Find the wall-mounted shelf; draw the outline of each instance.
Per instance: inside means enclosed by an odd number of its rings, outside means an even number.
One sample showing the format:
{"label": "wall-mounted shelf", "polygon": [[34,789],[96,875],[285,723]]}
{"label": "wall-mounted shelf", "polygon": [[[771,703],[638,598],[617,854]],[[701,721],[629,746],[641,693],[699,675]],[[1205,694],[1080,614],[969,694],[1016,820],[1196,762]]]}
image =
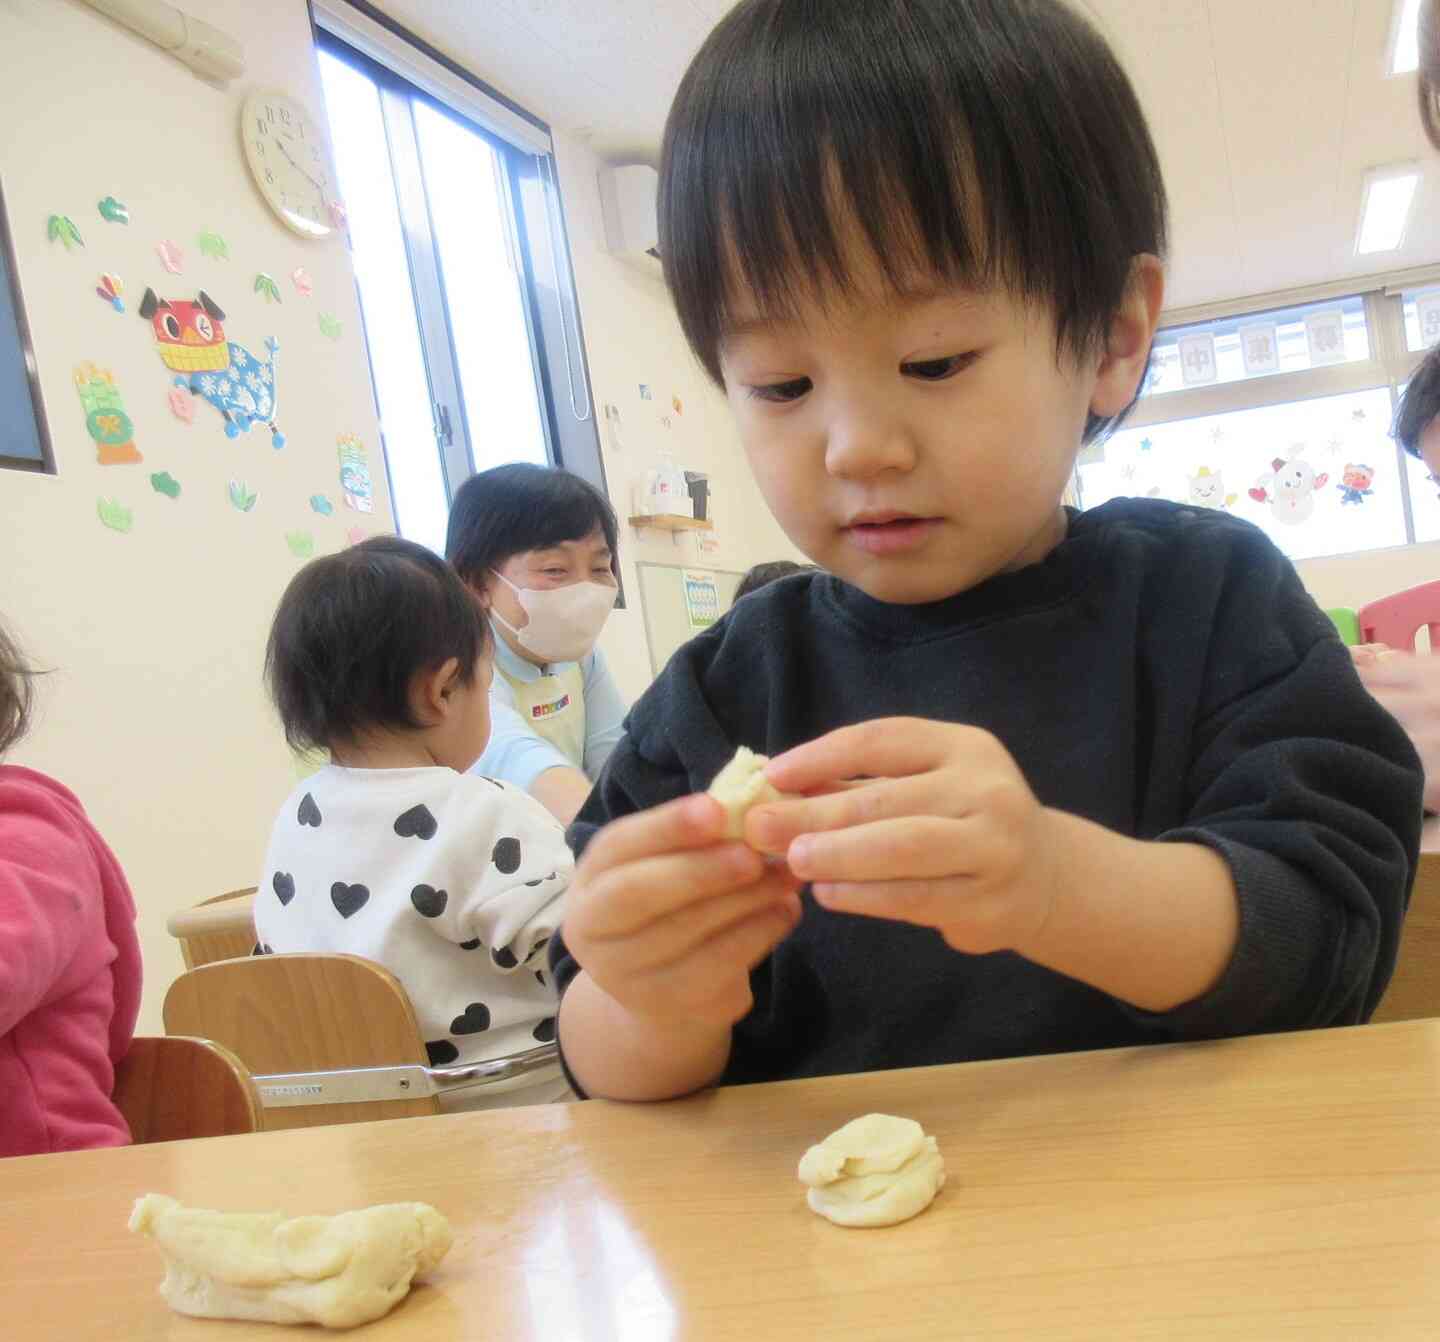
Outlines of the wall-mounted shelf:
{"label": "wall-mounted shelf", "polygon": [[630,526],[639,529],[650,528],[674,533],[684,531],[714,531],[713,521],[671,514],[656,514],[658,515],[633,516],[628,519]]}

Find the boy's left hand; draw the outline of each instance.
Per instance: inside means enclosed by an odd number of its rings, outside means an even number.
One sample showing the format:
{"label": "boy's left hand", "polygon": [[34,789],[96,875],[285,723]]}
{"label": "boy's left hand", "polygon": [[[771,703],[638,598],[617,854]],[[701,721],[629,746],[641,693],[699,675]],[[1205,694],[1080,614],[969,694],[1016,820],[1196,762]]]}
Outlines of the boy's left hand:
{"label": "boy's left hand", "polygon": [[[746,818],[746,841],[764,853],[785,857],[795,876],[812,884],[815,900],[828,909],[935,927],[954,949],[977,954],[1035,943],[1053,908],[1062,843],[1052,813],[1039,803],[1008,751],[993,735],[980,729],[919,719],[880,719],[835,731],[771,760],[765,774],[780,791],[805,794],[801,799],[756,806]],[[876,780],[846,787],[844,782],[863,776]]]}

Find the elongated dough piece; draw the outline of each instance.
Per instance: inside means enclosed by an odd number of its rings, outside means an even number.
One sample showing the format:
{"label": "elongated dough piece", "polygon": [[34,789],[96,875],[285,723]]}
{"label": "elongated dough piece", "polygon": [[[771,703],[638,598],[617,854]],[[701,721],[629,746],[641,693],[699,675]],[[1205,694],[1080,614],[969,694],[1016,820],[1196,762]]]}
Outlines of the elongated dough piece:
{"label": "elongated dough piece", "polygon": [[149,1194],[137,1199],[128,1227],[155,1239],[167,1267],[159,1292],[174,1311],[195,1317],[250,1320],[286,1324],[317,1323],[330,1328],[348,1328],[382,1317],[407,1295],[414,1277],[432,1269],[450,1249],[453,1236],[445,1217],[425,1203],[385,1204],[335,1215],[287,1218],[281,1213],[239,1213],[187,1208],[168,1196]]}
{"label": "elongated dough piece", "polygon": [[929,1205],[945,1182],[945,1167],[936,1142],[913,1120],[871,1113],[846,1124],[806,1152],[799,1165],[799,1179],[808,1186],[807,1201],[813,1211],[839,1225],[853,1227],[875,1227],[896,1224],[917,1215]]}
{"label": "elongated dough piece", "polygon": [[742,746],[716,776],[707,792],[725,808],[727,815],[727,837],[743,840],[745,816],[752,807],[761,803],[787,800],[789,794],[782,793],[769,783],[763,772],[770,758]]}

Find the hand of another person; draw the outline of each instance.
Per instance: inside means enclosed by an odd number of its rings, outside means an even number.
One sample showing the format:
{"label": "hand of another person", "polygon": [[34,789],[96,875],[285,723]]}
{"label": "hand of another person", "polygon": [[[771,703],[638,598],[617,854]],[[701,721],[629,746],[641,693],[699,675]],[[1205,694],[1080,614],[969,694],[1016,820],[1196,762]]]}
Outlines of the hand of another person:
{"label": "hand of another person", "polygon": [[[781,791],[809,796],[755,807],[747,817],[746,838],[761,851],[785,857],[793,874],[812,883],[816,901],[832,910],[895,919],[936,928],[953,948],[972,953],[1023,948],[1037,939],[1051,912],[1057,887],[1059,842],[1052,813],[1039,803],[1008,751],[993,735],[975,728],[918,719],[887,719],[841,729],[771,760],[766,776]],[[861,774],[884,775],[859,788],[842,785]]]}
{"label": "hand of another person", "polygon": [[1400,723],[1410,737],[1421,759],[1425,777],[1425,805],[1428,810],[1440,812],[1440,656],[1397,652],[1380,645],[1364,645],[1351,650],[1362,682],[1370,692]]}
{"label": "hand of another person", "polygon": [[732,1025],[753,1005],[748,974],[800,920],[798,883],[782,865],[768,864],[753,848],[724,838],[726,818],[722,807],[709,796],[690,796],[614,821],[595,836],[579,864],[568,893],[564,929],[566,944],[594,983],[629,1012],[663,1025]]}

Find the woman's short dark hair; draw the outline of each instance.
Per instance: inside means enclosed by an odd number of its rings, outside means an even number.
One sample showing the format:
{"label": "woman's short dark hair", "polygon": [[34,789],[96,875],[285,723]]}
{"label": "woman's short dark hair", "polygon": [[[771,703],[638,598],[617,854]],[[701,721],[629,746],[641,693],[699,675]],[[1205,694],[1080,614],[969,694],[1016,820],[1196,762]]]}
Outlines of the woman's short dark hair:
{"label": "woman's short dark hair", "polygon": [[490,639],[488,625],[477,601],[446,562],[422,546],[399,537],[375,537],[342,552],[312,560],[290,582],[277,609],[266,649],[265,676],[290,746],[302,750],[353,741],[363,729],[379,727],[422,728],[412,709],[411,691],[415,676],[457,658],[461,683],[470,684]]}
{"label": "woman's short dark hair", "polygon": [[735,591],[734,600],[736,601],[782,578],[805,572],[815,571],[816,566],[792,561],[782,560],[763,563],[753,566],[742,578]]}
{"label": "woman's short dark hair", "polygon": [[0,754],[21,740],[28,730],[33,702],[33,682],[36,672],[28,663],[13,636],[0,624]]}
{"label": "woman's short dark hair", "polygon": [[520,463],[496,467],[471,477],[455,495],[450,511],[446,547],[447,557],[461,577],[474,586],[483,586],[492,570],[499,570],[513,555],[585,539],[599,526],[610,549],[612,568],[618,578],[618,528],[615,514],[605,495],[581,478],[564,470]]}
{"label": "woman's short dark hair", "polygon": [[[720,350],[740,296],[749,291],[766,316],[792,316],[799,298],[853,291],[844,244],[850,225],[859,229],[897,292],[918,272],[958,285],[1005,289],[1054,313],[1058,355],[1082,356],[1100,348],[1129,287],[1136,256],[1166,252],[1167,202],[1159,160],[1133,88],[1102,36],[1062,0],[743,0],[712,32],[684,76],[666,123],[660,174],[659,249],[686,338],[714,381],[721,382]],[[1119,417],[1087,424],[1086,440],[1114,427]]]}
{"label": "woman's short dark hair", "polygon": [[1411,456],[1420,457],[1420,440],[1425,430],[1440,412],[1440,346],[1435,346],[1426,356],[1412,375],[1397,409],[1392,433],[1395,439]]}

